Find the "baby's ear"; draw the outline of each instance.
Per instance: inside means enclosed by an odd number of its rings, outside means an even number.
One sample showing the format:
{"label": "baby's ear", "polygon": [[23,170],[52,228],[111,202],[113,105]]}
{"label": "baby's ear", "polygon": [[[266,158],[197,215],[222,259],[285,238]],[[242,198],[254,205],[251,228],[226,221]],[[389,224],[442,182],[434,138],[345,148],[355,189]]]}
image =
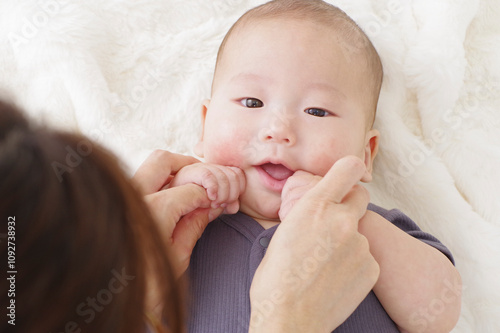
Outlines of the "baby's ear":
{"label": "baby's ear", "polygon": [[372,178],[373,162],[376,155],[378,151],[379,139],[380,134],[378,130],[372,129],[367,132],[366,138],[364,160],[366,168],[366,172],[361,179],[361,181],[366,183],[371,182]]}
{"label": "baby's ear", "polygon": [[204,156],[204,141],[203,143],[204,135],[204,131],[206,116],[210,102],[210,101],[211,100],[207,99],[203,101],[201,108],[202,126],[202,130],[199,142],[195,145],[194,150],[194,152],[198,157],[203,158]]}

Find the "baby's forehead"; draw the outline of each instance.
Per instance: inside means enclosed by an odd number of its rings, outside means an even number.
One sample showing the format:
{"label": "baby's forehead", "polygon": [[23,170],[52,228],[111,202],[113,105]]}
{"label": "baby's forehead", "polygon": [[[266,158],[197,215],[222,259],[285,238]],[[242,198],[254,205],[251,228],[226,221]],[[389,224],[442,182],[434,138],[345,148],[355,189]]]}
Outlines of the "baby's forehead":
{"label": "baby's forehead", "polygon": [[[259,27],[259,33],[266,29],[276,29],[276,25],[281,30],[291,29],[292,26],[313,26],[317,29],[323,32],[328,32],[330,38],[320,41],[328,46],[329,43],[332,47],[340,47],[345,55],[351,61],[359,59],[363,61],[372,56],[369,51],[369,46],[370,42],[361,30],[354,23],[341,18],[332,21],[320,20],[314,20],[308,17],[297,17],[290,15],[279,15],[281,16],[263,17],[252,17],[239,21],[228,33],[219,50],[216,67],[226,55],[226,51],[241,47],[241,44],[236,42],[246,35],[250,35],[256,32],[256,27]],[[270,23],[278,23],[274,25],[261,23]],[[255,45],[255,47],[261,47],[264,45]]]}
{"label": "baby's forehead", "polygon": [[[360,79],[366,80],[367,70],[366,61],[367,55],[359,48],[359,44],[352,44],[343,34],[343,30],[326,23],[284,16],[268,18],[253,18],[242,22],[232,30],[219,51],[214,78],[214,81],[221,71],[226,75],[233,75],[233,71],[239,69],[241,64],[252,63],[251,68],[259,68],[259,63],[266,62],[271,58],[288,58],[289,52],[293,53],[306,51],[324,55],[320,63],[333,63],[344,62],[347,67],[351,68],[353,74],[360,75]],[[253,52],[248,53],[249,48],[263,51],[257,51],[258,56],[254,58],[248,58]],[[270,35],[266,35],[268,31]]]}

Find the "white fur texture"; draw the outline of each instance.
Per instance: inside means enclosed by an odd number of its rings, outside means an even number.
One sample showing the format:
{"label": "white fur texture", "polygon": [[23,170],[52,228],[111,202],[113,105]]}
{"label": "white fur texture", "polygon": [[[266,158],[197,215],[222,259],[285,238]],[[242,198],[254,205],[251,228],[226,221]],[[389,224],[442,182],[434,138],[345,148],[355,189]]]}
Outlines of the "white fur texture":
{"label": "white fur texture", "polygon": [[[500,332],[500,281],[500,187],[500,2],[496,0],[336,0],[331,2],[341,7],[365,29],[382,57],[385,73],[376,126],[382,133],[380,154],[377,158],[373,183],[368,185],[374,202],[388,208],[397,207],[415,220],[425,230],[435,235],[452,250],[464,283],[462,315],[454,332]],[[75,2],[63,0],[0,2],[0,90],[37,118],[58,127],[82,132],[107,146],[120,156],[132,172],[153,149],[160,148],[191,154],[201,130],[200,104],[209,94],[217,48],[228,28],[247,9],[264,2],[260,0],[188,0],[91,0]],[[443,281],[443,297],[429,304],[427,317],[415,314],[422,328],[440,311],[440,306],[453,294],[450,285]]]}

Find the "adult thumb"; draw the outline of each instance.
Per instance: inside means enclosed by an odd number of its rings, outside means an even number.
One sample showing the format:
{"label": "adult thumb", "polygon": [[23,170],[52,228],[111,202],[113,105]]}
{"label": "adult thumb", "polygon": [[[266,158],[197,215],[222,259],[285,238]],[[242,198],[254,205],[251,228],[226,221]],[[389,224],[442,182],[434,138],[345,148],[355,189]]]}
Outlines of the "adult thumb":
{"label": "adult thumb", "polygon": [[365,173],[366,167],[362,160],[355,156],[347,156],[338,160],[321,180],[309,193],[311,195],[338,204],[342,202],[344,198],[361,179]]}

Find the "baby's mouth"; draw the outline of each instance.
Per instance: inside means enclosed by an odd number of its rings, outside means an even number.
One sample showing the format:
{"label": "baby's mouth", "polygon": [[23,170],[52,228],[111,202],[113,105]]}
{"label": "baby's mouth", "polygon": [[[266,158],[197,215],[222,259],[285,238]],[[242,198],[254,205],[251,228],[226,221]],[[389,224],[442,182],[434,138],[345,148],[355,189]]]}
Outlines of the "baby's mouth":
{"label": "baby's mouth", "polygon": [[290,177],[295,172],[280,164],[266,163],[259,166],[271,177],[279,181],[284,180]]}

